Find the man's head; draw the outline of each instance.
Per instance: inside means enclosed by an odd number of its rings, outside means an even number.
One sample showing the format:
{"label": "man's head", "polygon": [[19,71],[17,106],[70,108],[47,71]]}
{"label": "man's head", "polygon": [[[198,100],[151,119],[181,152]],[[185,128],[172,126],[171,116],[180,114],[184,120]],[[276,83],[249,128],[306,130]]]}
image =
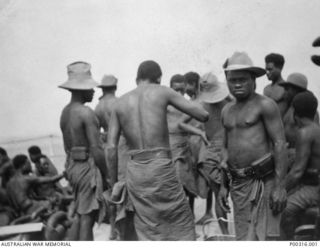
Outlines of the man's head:
{"label": "man's head", "polygon": [[295,96],[299,93],[303,92],[307,90],[308,81],[306,76],[304,74],[300,73],[291,73],[285,82],[281,82],[280,85],[284,87],[285,90],[284,99],[290,104]]}
{"label": "man's head", "polygon": [[295,96],[292,102],[292,106],[294,110],[294,117],[297,124],[300,125],[303,118],[305,118],[309,119],[313,121],[317,110],[318,104],[318,102],[315,96],[311,92],[307,91],[300,93]]}
{"label": "man's head", "polygon": [[256,85],[256,80],[255,76],[252,72],[244,70],[233,70],[235,71],[230,71],[226,72],[226,77],[229,90],[232,95],[239,101],[245,100],[251,96],[255,91]]}
{"label": "man's head", "polygon": [[0,147],[0,166],[5,162],[8,160],[8,156],[6,150],[4,148]]}
{"label": "man's head", "polygon": [[48,173],[49,171],[49,164],[47,160],[46,156],[41,154],[41,155],[38,156],[36,160],[36,167],[38,171],[41,174],[39,175],[44,175]]}
{"label": "man's head", "polygon": [[184,77],[186,84],[186,92],[188,96],[192,98],[198,95],[199,91],[199,86],[200,76],[198,73],[194,72],[189,72],[185,74]]}
{"label": "man's head", "polygon": [[162,75],[162,72],[160,67],[159,64],[154,61],[150,60],[149,61],[145,61],[140,64],[138,68],[136,81],[139,83],[139,81],[149,81],[149,83],[151,83],[160,84]]}
{"label": "man's head", "polygon": [[104,75],[101,81],[101,83],[98,87],[102,89],[103,93],[111,92],[115,92],[117,89],[117,84],[118,80],[115,76],[111,75]]}
{"label": "man's head", "polygon": [[27,174],[31,172],[32,170],[30,162],[27,157],[26,155],[20,154],[14,157],[12,162],[15,169],[15,170],[20,171],[24,174]]}
{"label": "man's head", "polygon": [[266,70],[266,74],[269,80],[273,82],[277,81],[281,76],[281,72],[283,68],[285,61],[284,57],[280,54],[273,53],[269,54],[265,57]]}
{"label": "man's head", "polygon": [[42,154],[41,149],[37,146],[32,146],[28,148],[28,150],[29,156],[32,162],[35,163]]}
{"label": "man's head", "polygon": [[174,90],[178,92],[182,95],[186,94],[185,93],[185,91],[186,85],[184,80],[184,76],[180,75],[181,74],[177,74],[173,76],[172,76],[170,80],[170,87]]}

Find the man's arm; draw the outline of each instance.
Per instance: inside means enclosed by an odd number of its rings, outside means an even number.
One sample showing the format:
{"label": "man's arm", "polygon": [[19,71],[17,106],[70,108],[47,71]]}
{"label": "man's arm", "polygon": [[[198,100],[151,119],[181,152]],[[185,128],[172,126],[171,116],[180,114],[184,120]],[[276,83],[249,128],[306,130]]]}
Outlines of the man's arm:
{"label": "man's arm", "polygon": [[99,123],[98,119],[95,114],[92,110],[88,108],[84,119],[86,135],[88,140],[89,144],[90,151],[94,159],[94,161],[101,173],[103,178],[106,180],[108,175],[107,174],[107,169],[104,155],[103,150],[100,144],[99,135]]}
{"label": "man's arm", "polygon": [[199,121],[204,122],[208,120],[209,116],[208,112],[199,104],[195,102],[192,102],[187,100],[182,96],[178,93],[171,89],[167,87],[163,87],[164,90],[168,100],[169,104],[173,106],[179,110],[191,116]]}
{"label": "man's arm", "polygon": [[288,191],[297,185],[299,181],[306,169],[311,152],[311,148],[312,140],[310,136],[308,135],[306,130],[302,130],[300,129],[297,134],[296,147],[296,158],[294,163],[286,178],[285,183],[286,181],[286,187],[287,191]]}
{"label": "man's arm", "polygon": [[120,132],[121,130],[120,125],[117,114],[115,108],[112,112],[110,122],[109,121],[108,140],[107,145],[105,149],[106,158],[109,171],[110,175],[110,180],[111,188],[118,180],[118,145],[120,136]]}
{"label": "man's arm", "polygon": [[64,177],[64,174],[59,174],[61,175],[58,175],[50,177],[44,176],[45,177],[39,176],[40,177],[34,176],[32,176],[28,177],[29,182],[30,182],[34,184],[39,184],[50,183],[54,183],[58,181]]}
{"label": "man's arm", "polygon": [[190,134],[199,135],[207,146],[209,142],[208,141],[206,135],[206,133],[200,129],[193,126],[189,124],[182,122],[181,121],[178,125],[179,128]]}
{"label": "man's arm", "polygon": [[284,208],[286,204],[286,198],[285,183],[284,179],[287,171],[287,158],[288,160],[286,145],[284,130],[283,124],[281,120],[280,112],[275,102],[269,99],[265,98],[261,101],[262,105],[262,116],[263,120],[268,136],[272,142],[275,165],[275,179],[274,190],[272,191],[271,202],[271,207],[275,213],[281,212]]}

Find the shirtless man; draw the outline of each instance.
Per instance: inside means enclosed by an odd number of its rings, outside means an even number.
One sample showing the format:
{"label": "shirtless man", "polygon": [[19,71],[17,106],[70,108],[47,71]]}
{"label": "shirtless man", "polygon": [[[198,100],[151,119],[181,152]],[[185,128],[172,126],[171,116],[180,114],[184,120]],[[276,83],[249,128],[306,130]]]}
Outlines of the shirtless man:
{"label": "shirtless man", "polygon": [[[213,73],[207,73],[201,78],[200,89],[198,100],[209,113],[209,120],[204,124],[206,136],[209,142],[209,145],[203,145],[200,150],[198,165],[199,170],[206,180],[207,183],[206,188],[207,193],[206,210],[205,215],[196,224],[203,224],[208,219],[213,217],[212,212],[213,192],[216,198],[217,199],[221,181],[220,180],[220,164],[223,160],[223,140],[224,130],[221,121],[221,112],[223,107],[230,101],[228,98],[229,92],[226,85],[221,84]],[[227,213],[222,208],[216,199],[215,203],[215,208],[216,218],[219,219],[219,225],[223,234],[228,234],[227,223],[220,218],[227,219]]]}
{"label": "shirtless man", "polygon": [[284,97],[285,92],[284,88],[279,84],[283,82],[285,82],[284,81],[281,74],[285,61],[284,57],[280,54],[273,53],[269,54],[265,57],[266,71],[267,78],[271,81],[271,84],[267,85],[264,89],[264,90],[263,94],[268,97],[269,97],[274,100],[277,104],[279,108],[281,116],[283,116],[288,108],[289,107],[287,102]]}
{"label": "shirtless man", "polygon": [[53,183],[58,181],[64,177],[64,175],[58,175],[51,177],[40,177],[32,175],[28,175],[32,172],[30,162],[26,155],[16,155],[13,160],[13,165],[15,169],[15,173],[13,177],[9,181],[7,185],[7,191],[10,203],[18,213],[23,214],[31,214],[40,208],[44,207],[46,208],[50,207],[50,201],[40,201],[34,200],[28,197],[33,186],[48,183]]}
{"label": "shirtless man", "polygon": [[105,210],[101,195],[106,186],[107,178],[107,174],[104,153],[99,141],[99,122],[93,110],[83,104],[87,102],[91,102],[93,97],[94,92],[93,88],[98,85],[91,77],[90,64],[83,62],[74,62],[68,66],[68,81],[58,87],[71,91],[72,96],[69,104],[63,109],[60,121],[60,127],[63,135],[64,147],[67,155],[66,168],[67,178],[73,189],[75,200],[75,209],[76,217],[80,219],[79,236],[79,240],[93,240],[93,227],[98,211],[99,213],[99,223],[103,220]]}
{"label": "shirtless man", "polygon": [[296,221],[301,213],[308,208],[317,205],[319,200],[319,181],[318,177],[320,168],[320,126],[313,121],[317,110],[318,102],[314,95],[310,92],[306,91],[295,96],[292,105],[294,112],[294,118],[298,127],[296,145],[296,158],[293,165],[285,179],[288,196],[287,205],[282,216],[281,225],[283,231],[282,236],[283,240],[293,240],[294,232],[296,225]]}
{"label": "shirtless man", "polygon": [[207,121],[208,113],[199,106],[188,101],[178,93],[167,87],[159,85],[162,73],[159,65],[153,61],[145,61],[139,65],[136,82],[137,88],[122,96],[117,103],[110,119],[107,151],[112,185],[117,182],[117,146],[121,131],[126,139],[129,149],[130,159],[127,166],[126,188],[131,202],[135,211],[134,223],[139,240],[195,240],[195,228],[192,213],[182,186],[178,179],[175,169],[172,163],[169,141],[167,117],[167,106],[171,105],[183,112],[192,116],[200,121]]}
{"label": "shirtless man", "polygon": [[[284,182],[284,177],[287,170],[287,159],[284,132],[279,109],[274,101],[255,92],[255,86],[256,78],[266,74],[264,69],[254,66],[247,54],[236,52],[228,61],[228,65],[225,69],[229,90],[236,99],[227,104],[222,111],[222,121],[225,131],[225,147],[228,153],[227,166],[232,179],[230,185],[233,204],[236,235],[237,240],[262,240],[279,238],[280,214],[286,205],[286,192]],[[218,199],[225,212],[229,210],[227,199],[228,193],[226,175],[222,173],[222,182]]]}
{"label": "shirtless man", "polygon": [[[196,168],[193,163],[190,144],[189,139],[189,134],[197,135],[205,141],[203,142],[208,142],[203,131],[197,128],[185,123],[180,122],[182,119],[188,116],[182,112],[171,106],[168,106],[167,115],[169,135],[170,144],[172,155],[173,162],[177,171],[180,180],[187,194],[192,212],[194,212],[194,198],[198,193],[195,176]],[[184,95],[186,86],[184,76],[177,74],[172,76],[170,80],[170,88],[171,88],[182,95]]]}

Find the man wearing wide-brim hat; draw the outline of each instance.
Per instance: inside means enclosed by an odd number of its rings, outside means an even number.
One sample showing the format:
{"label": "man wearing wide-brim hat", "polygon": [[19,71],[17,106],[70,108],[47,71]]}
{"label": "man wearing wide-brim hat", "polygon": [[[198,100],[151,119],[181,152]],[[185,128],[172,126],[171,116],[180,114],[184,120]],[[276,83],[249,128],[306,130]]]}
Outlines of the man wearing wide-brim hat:
{"label": "man wearing wide-brim hat", "polygon": [[[286,193],[283,180],[286,172],[287,157],[284,132],[279,109],[274,101],[255,92],[256,78],[266,74],[264,69],[254,65],[249,56],[243,52],[236,52],[228,59],[228,63],[225,69],[225,73],[229,91],[236,98],[222,109],[222,122],[225,133],[225,140],[224,144],[228,154],[227,167],[231,177],[230,190],[234,208],[235,231],[237,240],[267,240],[279,238],[280,232],[280,213],[284,210],[286,199]],[[228,192],[225,173],[223,174],[218,200],[225,211],[229,210],[227,199]]]}
{"label": "man wearing wide-brim hat", "polygon": [[66,167],[67,178],[74,191],[75,199],[75,213],[80,220],[78,237],[71,237],[76,240],[93,240],[93,227],[96,217],[99,217],[99,221],[103,220],[105,209],[100,197],[106,185],[106,167],[104,154],[99,142],[99,122],[93,110],[83,104],[87,102],[91,102],[94,94],[94,89],[98,84],[92,79],[90,70],[92,66],[85,62],[74,62],[68,66],[68,80],[58,87],[71,91],[71,100],[67,106],[63,109],[60,121],[60,125],[63,136],[65,152],[67,156]]}
{"label": "man wearing wide-brim hat", "polygon": [[[198,100],[203,106],[209,114],[209,120],[204,124],[206,136],[209,142],[209,145],[202,144],[199,154],[198,165],[198,169],[201,175],[205,178],[206,184],[204,185],[199,184],[199,187],[206,188],[198,190],[201,192],[205,190],[207,201],[205,215],[196,223],[203,224],[208,219],[213,217],[212,212],[212,194],[214,193],[216,199],[217,199],[221,180],[220,176],[221,172],[220,163],[222,162],[223,154],[223,127],[221,121],[221,112],[224,106],[230,101],[229,97],[229,91],[226,84],[219,81],[217,77],[213,73],[209,72],[202,76],[200,82],[200,92],[198,96]],[[217,200],[215,203],[215,211],[218,219],[222,218],[227,219],[227,212],[223,210]],[[219,224],[223,234],[228,234],[227,223],[220,220]]]}

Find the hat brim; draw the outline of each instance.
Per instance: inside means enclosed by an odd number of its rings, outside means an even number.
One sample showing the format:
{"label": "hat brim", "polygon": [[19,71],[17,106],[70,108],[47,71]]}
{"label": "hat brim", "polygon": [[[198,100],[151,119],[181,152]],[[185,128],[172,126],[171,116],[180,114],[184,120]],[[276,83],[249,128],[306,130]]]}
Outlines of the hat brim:
{"label": "hat brim", "polygon": [[98,83],[92,79],[86,79],[84,80],[69,80],[62,84],[57,87],[65,89],[70,90],[90,90],[98,86]]}
{"label": "hat brim", "polygon": [[220,102],[226,98],[229,94],[229,93],[228,89],[224,87],[220,87],[220,88],[214,91],[200,91],[199,95],[198,96],[198,100],[205,103],[215,103]]}
{"label": "hat brim", "polygon": [[103,85],[101,84],[96,87],[101,88],[108,88],[117,86],[117,84]]}
{"label": "hat brim", "polygon": [[286,82],[280,82],[279,85],[284,86],[291,86],[296,87],[303,90],[308,90],[305,88],[290,82],[284,81]]}
{"label": "hat brim", "polygon": [[251,66],[237,65],[231,65],[226,68],[225,67],[225,71],[248,71],[254,73],[254,74],[256,77],[260,77],[266,74],[266,73],[265,69],[258,67]]}
{"label": "hat brim", "polygon": [[320,66],[320,56],[318,55],[313,55],[311,58],[312,62],[318,66]]}

